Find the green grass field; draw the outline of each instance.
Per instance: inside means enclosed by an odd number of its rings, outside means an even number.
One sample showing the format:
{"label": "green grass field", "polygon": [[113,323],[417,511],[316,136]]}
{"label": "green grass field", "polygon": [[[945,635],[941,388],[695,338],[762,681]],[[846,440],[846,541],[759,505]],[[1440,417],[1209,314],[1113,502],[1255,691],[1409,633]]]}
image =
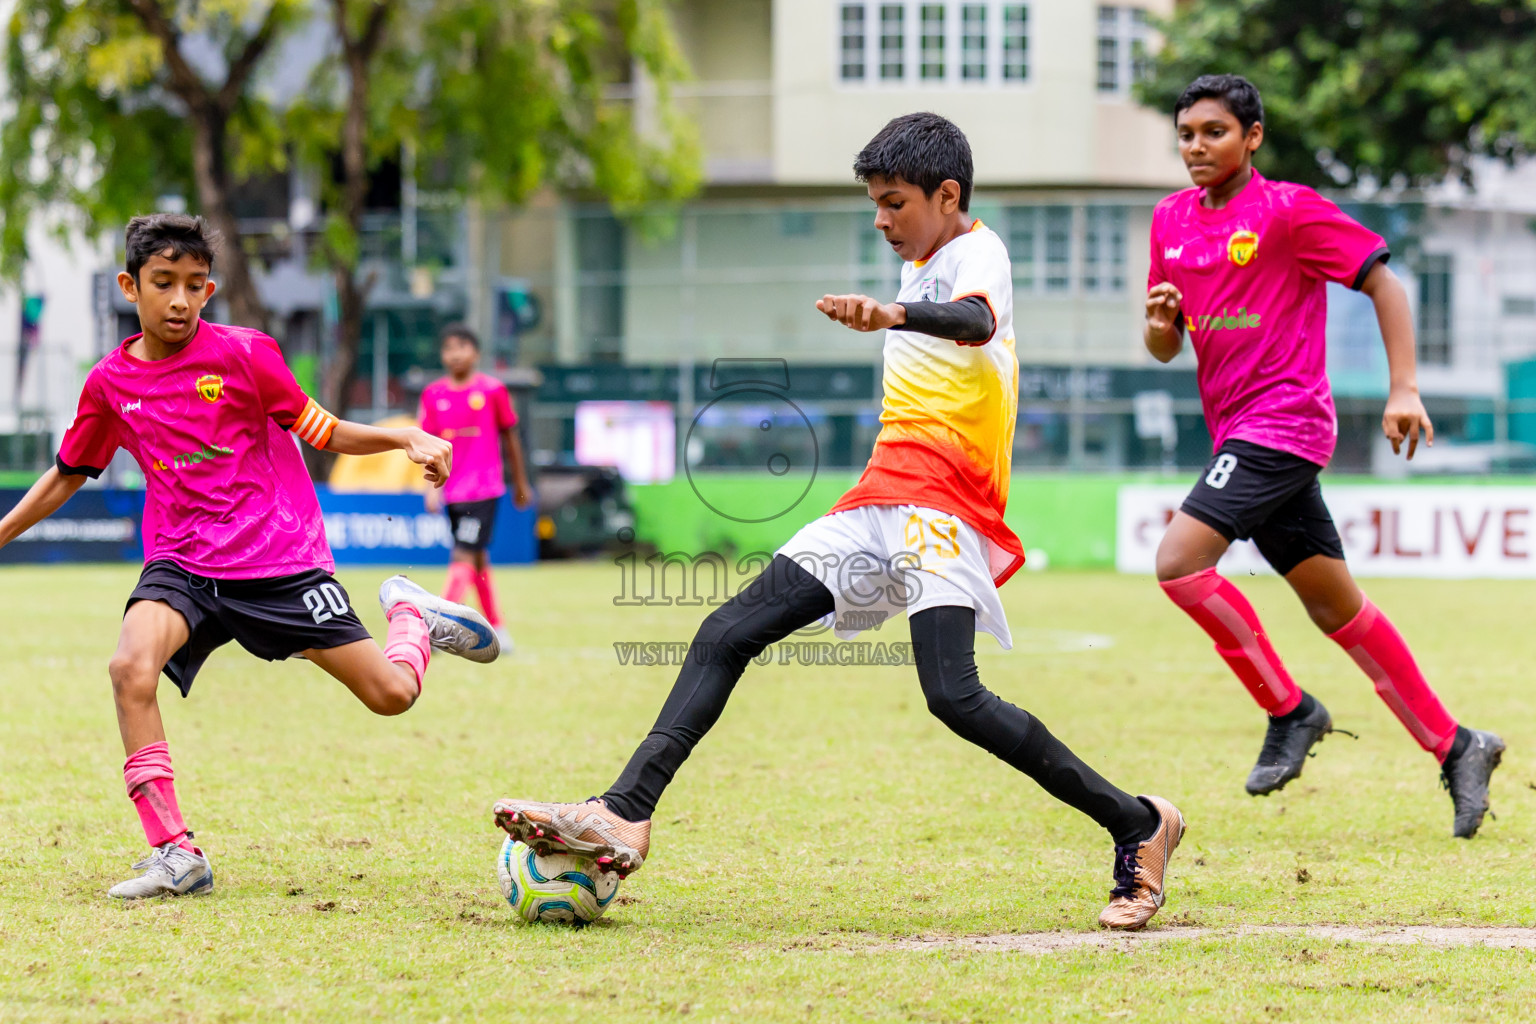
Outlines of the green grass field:
{"label": "green grass field", "polygon": [[[546,565],[499,574],[519,652],[492,667],[435,659],[422,702],[401,719],[376,718],[305,662],[261,663],[234,647],[215,655],[185,702],[167,682],[160,690],[183,809],[216,866],[214,896],[120,907],[103,896],[143,852],[139,826],[121,787],[121,755],[105,669],[134,572],[127,568],[6,569],[0,575],[7,650],[0,695],[0,1021],[470,1020],[973,1021],[1456,1021],[1529,1019],[1536,989],[1532,951],[1397,943],[1254,926],[1536,925],[1532,864],[1536,801],[1533,583],[1374,581],[1370,595],[1396,619],[1451,708],[1471,724],[1500,731],[1511,748],[1494,782],[1495,820],[1471,843],[1450,839],[1450,806],[1431,758],[1419,751],[1346,656],[1312,628],[1280,581],[1243,580],[1294,674],[1361,738],[1329,737],[1302,778],[1271,799],[1248,798],[1241,784],[1262,739],[1263,719],[1204,639],[1146,579],[1093,574],[1024,574],[1003,590],[1019,649],[978,641],[982,676],[1124,787],[1171,797],[1189,819],[1156,941],[1119,940],[1036,953],[913,940],[1041,932],[1086,939],[1111,883],[1108,837],[999,762],[952,736],[926,713],[912,668],[754,667],[657,812],[651,857],[597,926],[582,931],[517,923],[496,889],[490,803],[500,795],[577,799],[603,790],[651,723],[674,670],[618,666],[614,641],[689,639],[699,616],[692,608],[614,608],[618,569],[594,563]],[[342,573],[371,628],[383,625],[372,595],[382,571]],[[1114,641],[1080,650],[1058,631],[1092,631]],[[901,621],[869,638],[906,640]]]}

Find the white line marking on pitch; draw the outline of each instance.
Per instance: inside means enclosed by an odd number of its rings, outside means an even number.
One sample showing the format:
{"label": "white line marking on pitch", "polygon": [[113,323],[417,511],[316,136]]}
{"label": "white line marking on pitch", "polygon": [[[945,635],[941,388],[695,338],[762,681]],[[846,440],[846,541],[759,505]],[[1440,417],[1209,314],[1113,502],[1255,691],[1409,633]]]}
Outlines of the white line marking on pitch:
{"label": "white line marking on pitch", "polygon": [[901,941],[879,947],[888,950],[969,950],[983,952],[1018,952],[1039,954],[1081,948],[1096,948],[1132,951],[1136,946],[1174,940],[1269,936],[1314,938],[1328,941],[1396,945],[1422,945],[1441,948],[1474,946],[1516,950],[1536,950],[1536,928],[1516,927],[1471,927],[1410,925],[1369,927],[1336,925],[1252,925],[1226,929],[1195,927],[1172,928],[1133,933],[1085,932],[1018,933],[961,937],[933,936]]}

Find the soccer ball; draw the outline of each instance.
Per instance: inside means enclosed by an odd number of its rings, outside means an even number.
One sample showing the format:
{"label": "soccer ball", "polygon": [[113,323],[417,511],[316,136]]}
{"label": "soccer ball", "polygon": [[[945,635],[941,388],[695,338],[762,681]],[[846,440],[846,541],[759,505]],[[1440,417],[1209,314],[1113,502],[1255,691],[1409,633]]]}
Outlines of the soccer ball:
{"label": "soccer ball", "polygon": [[515,911],[528,921],[563,922],[580,926],[598,919],[616,895],[621,878],[615,873],[600,870],[590,859],[569,854],[540,855],[524,844],[507,836],[498,855],[497,868],[502,893]]}

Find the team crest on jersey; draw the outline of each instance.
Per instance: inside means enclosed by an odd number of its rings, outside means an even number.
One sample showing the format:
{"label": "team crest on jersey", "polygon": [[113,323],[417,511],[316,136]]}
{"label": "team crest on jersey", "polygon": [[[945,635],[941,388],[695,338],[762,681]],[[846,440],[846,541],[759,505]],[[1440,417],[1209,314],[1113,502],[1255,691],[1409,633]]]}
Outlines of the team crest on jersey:
{"label": "team crest on jersey", "polygon": [[219,401],[223,394],[224,388],[224,382],[221,376],[214,374],[208,374],[197,379],[195,385],[198,395],[206,402],[211,404]]}
{"label": "team crest on jersey", "polygon": [[1259,237],[1256,233],[1250,230],[1238,230],[1230,236],[1227,247],[1229,260],[1238,266],[1245,266],[1253,260],[1256,254]]}
{"label": "team crest on jersey", "polygon": [[486,400],[484,394],[475,390],[468,397],[468,404],[471,410],[478,411],[482,410],[486,404]]}

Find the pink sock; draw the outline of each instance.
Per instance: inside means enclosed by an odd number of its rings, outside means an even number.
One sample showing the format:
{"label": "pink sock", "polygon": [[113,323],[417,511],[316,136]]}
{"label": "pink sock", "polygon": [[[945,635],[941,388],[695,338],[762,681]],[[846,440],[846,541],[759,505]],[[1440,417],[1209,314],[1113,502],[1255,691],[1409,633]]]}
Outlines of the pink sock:
{"label": "pink sock", "polygon": [[1433,752],[1442,763],[1455,739],[1457,723],[1425,680],[1403,638],[1383,613],[1367,598],[1352,622],[1329,636],[1344,649],[1373,681],[1378,694],[1404,725],[1423,749]]}
{"label": "pink sock", "polygon": [[498,627],[502,624],[494,590],[491,580],[491,571],[489,566],[484,570],[473,577],[481,607],[487,619],[493,627]]}
{"label": "pink sock", "polygon": [[173,771],[166,741],[161,741],[143,747],[126,759],[123,771],[126,790],[138,813],[148,843],[153,849],[171,841],[188,850],[194,850],[175,795]]}
{"label": "pink sock", "polygon": [[1283,715],[1296,708],[1303,694],[1289,675],[1267,638],[1252,606],[1235,586],[1211,568],[1182,578],[1160,583],[1167,595],[1198,623],[1215,642],[1217,652],[1233,670],[1258,704],[1272,715]]}
{"label": "pink sock", "polygon": [[414,674],[420,694],[431,651],[429,632],[418,610],[411,605],[400,603],[389,609],[386,615],[389,624],[384,651],[387,660],[405,666]]}
{"label": "pink sock", "polygon": [[468,563],[455,561],[450,563],[444,591],[442,595],[444,599],[455,602],[461,602],[464,595],[476,582],[476,574],[473,566]]}

